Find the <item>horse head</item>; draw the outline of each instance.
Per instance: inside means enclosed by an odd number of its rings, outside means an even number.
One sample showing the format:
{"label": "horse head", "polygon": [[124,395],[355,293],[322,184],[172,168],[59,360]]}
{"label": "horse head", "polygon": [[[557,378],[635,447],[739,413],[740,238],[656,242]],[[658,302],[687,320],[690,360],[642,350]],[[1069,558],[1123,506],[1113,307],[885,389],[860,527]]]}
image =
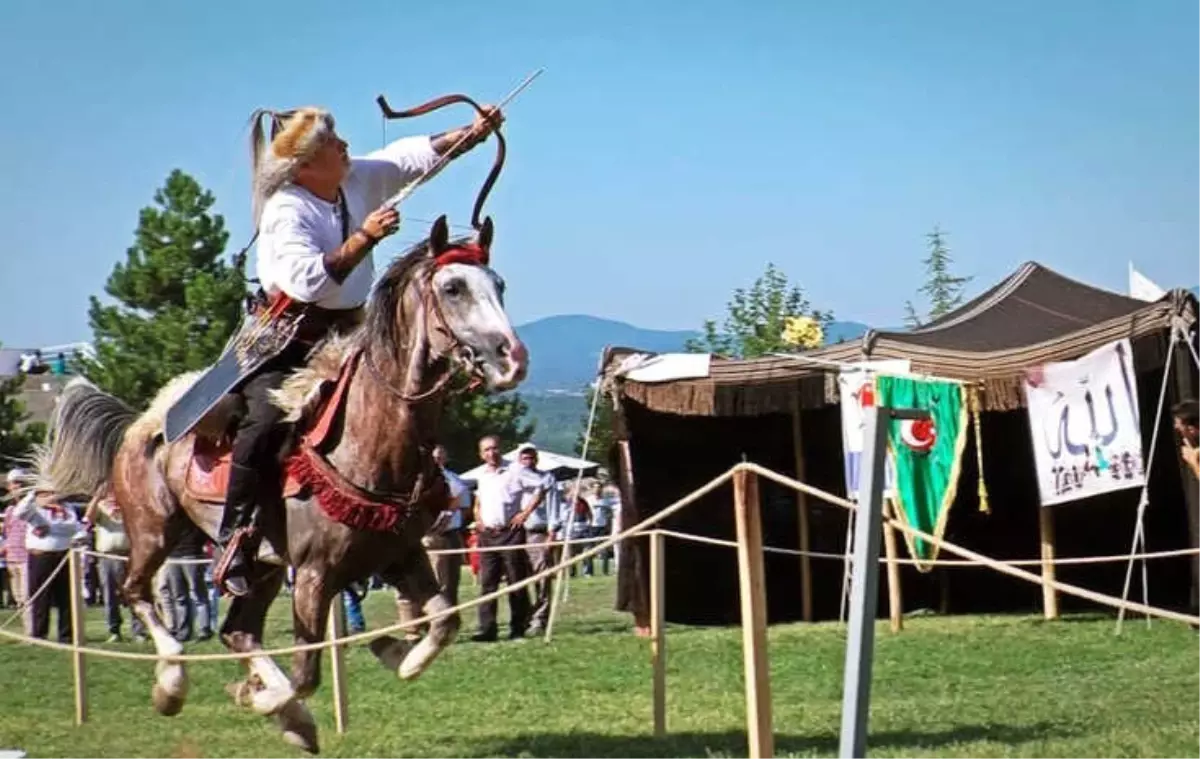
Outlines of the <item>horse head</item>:
{"label": "horse head", "polygon": [[485,219],[474,236],[451,239],[445,215],[434,221],[429,238],[395,263],[381,280],[368,313],[368,329],[377,345],[381,337],[393,345],[408,343],[409,373],[413,371],[412,361],[419,360],[428,365],[448,360],[447,376],[457,367],[481,380],[490,392],[514,389],[525,379],[529,354],[515,332],[503,305],[504,280],[489,266],[494,229],[490,218]]}

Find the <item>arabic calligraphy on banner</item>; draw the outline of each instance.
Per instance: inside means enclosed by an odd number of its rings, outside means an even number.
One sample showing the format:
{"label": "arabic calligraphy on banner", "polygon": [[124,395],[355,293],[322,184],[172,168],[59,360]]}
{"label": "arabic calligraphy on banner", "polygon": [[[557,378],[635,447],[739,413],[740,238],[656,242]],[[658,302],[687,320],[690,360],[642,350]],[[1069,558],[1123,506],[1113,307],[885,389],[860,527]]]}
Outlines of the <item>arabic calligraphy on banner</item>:
{"label": "arabic calligraphy on banner", "polygon": [[1045,506],[1144,485],[1145,480],[1136,379],[1133,369],[1131,342],[1125,339],[1104,346],[1074,361],[1046,364],[1027,373],[1023,383],[1032,438],[1041,503]]}

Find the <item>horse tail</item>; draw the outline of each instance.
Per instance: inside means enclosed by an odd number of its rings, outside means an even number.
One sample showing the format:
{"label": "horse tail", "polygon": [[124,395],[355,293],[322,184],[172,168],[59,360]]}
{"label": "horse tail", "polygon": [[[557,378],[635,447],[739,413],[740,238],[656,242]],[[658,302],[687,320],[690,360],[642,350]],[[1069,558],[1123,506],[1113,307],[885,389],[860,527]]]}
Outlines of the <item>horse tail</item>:
{"label": "horse tail", "polygon": [[57,493],[90,496],[111,479],[114,462],[128,429],[138,414],[117,397],[103,391],[83,378],[77,378],[66,385],[49,420],[46,439],[36,452],[35,457],[38,484]]}

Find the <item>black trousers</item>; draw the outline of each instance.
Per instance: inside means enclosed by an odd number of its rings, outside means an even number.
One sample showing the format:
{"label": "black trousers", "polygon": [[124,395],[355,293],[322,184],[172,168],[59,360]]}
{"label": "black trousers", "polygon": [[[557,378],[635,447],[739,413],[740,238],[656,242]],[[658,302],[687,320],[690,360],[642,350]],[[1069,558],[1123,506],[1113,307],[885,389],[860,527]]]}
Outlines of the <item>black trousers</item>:
{"label": "black trousers", "polygon": [[[47,639],[49,634],[50,611],[52,606],[57,610],[58,641],[66,643],[72,642],[72,632],[70,602],[71,587],[68,566],[63,566],[61,570],[35,600],[32,605],[32,636],[36,638]],[[34,553],[28,554],[28,588],[31,595],[43,585],[66,556],[66,552],[52,552]]]}
{"label": "black trousers", "polygon": [[[524,528],[508,528],[500,530],[480,530],[478,538],[478,547],[509,546],[520,547],[520,550],[480,552],[481,593],[486,595],[499,589],[501,579],[505,579],[510,585],[525,579],[531,575],[528,553],[524,549],[526,537]],[[510,634],[516,637],[523,636],[528,625],[530,613],[530,601],[526,589],[522,589],[508,595],[511,615]],[[479,633],[488,636],[495,636],[497,632],[497,600],[479,605]]]}

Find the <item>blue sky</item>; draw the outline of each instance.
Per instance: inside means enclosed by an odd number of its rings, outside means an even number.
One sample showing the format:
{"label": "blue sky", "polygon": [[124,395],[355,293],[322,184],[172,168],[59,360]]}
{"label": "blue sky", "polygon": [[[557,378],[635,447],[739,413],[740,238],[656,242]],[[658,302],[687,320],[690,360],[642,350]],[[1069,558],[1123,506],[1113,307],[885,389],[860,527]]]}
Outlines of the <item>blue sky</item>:
{"label": "blue sky", "polygon": [[[355,150],[374,150],[384,136],[374,97],[385,92],[396,107],[455,91],[494,101],[539,65],[547,72],[508,109],[509,162],[488,207],[498,227],[494,263],[509,282],[509,312],[517,324],[556,313],[590,313],[647,327],[690,328],[722,312],[733,287],[749,285],[771,260],[805,288],[814,306],[878,325],[897,324],[920,283],[926,233],[937,223],[946,233],[960,273],[974,275],[973,294],[1031,259],[1099,286],[1124,290],[1129,260],[1162,286],[1194,285],[1198,274],[1197,4],[1180,1],[1055,0],[856,2],[690,2],[192,3],[5,0],[0,6],[0,140],[7,148],[0,188],[1,341],[12,347],[90,339],[86,308],[132,240],[138,214],[174,167],[188,171],[215,194],[236,251],[249,237],[247,119],[255,107],[328,106]],[[490,146],[456,163],[405,205],[406,222],[385,255],[423,234],[439,212],[464,225],[491,158]],[[388,136],[440,130],[470,118],[465,108],[388,126]]]}

